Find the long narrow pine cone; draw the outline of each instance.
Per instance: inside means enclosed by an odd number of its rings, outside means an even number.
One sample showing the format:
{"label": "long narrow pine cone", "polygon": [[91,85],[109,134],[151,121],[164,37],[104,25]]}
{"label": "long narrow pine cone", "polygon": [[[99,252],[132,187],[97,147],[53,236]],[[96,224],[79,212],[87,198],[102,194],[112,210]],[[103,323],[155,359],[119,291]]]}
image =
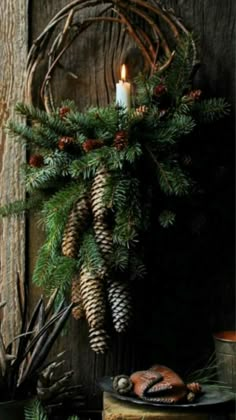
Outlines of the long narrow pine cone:
{"label": "long narrow pine cone", "polygon": [[114,280],[107,280],[107,287],[108,301],[110,306],[113,324],[116,331],[120,333],[126,331],[129,326],[132,319],[133,314],[132,307],[132,301],[128,283],[126,282]]}
{"label": "long narrow pine cone", "polygon": [[83,306],[81,293],[80,288],[80,277],[81,276],[77,275],[72,279],[71,292],[71,302],[75,304],[75,305],[72,310],[72,314],[74,318],[74,319],[78,320],[83,318],[85,314]]}
{"label": "long narrow pine cone", "polygon": [[112,246],[113,243],[112,238],[112,234],[110,230],[108,228],[106,223],[102,221],[98,220],[94,220],[94,226],[93,224],[96,241],[99,246],[102,255],[106,263],[108,263],[111,255],[113,247]]}
{"label": "long narrow pine cone", "polygon": [[98,169],[96,173],[92,184],[91,191],[91,204],[93,216],[95,220],[103,220],[107,212],[106,206],[105,208],[103,201],[105,187],[109,175],[104,167],[103,167],[99,169]]}
{"label": "long narrow pine cone", "polygon": [[90,346],[93,351],[97,353],[105,353],[109,348],[110,338],[105,329],[103,328],[90,328],[89,331],[89,336]]}
{"label": "long narrow pine cone", "polygon": [[83,267],[81,270],[80,279],[80,291],[87,321],[90,328],[103,328],[105,323],[106,307],[106,301],[105,286],[104,281],[96,277]]}
{"label": "long narrow pine cone", "polygon": [[68,220],[64,232],[62,242],[62,254],[67,257],[74,258],[77,256],[79,244],[79,238],[80,234],[83,230],[87,223],[89,212],[88,200],[84,198],[76,203],[72,209],[69,215]]}

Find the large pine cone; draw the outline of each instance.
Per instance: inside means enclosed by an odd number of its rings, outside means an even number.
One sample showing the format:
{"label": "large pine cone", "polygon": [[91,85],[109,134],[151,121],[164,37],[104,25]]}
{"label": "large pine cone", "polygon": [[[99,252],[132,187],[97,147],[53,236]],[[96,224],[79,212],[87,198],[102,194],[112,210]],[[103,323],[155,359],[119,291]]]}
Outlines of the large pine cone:
{"label": "large pine cone", "polygon": [[91,204],[93,215],[95,220],[103,220],[107,212],[107,210],[105,206],[104,205],[103,201],[105,186],[107,182],[108,174],[105,168],[101,167],[96,173],[92,184],[91,193]]}
{"label": "large pine cone", "polygon": [[104,283],[101,279],[97,278],[84,268],[82,268],[80,276],[80,289],[83,305],[85,312],[87,321],[90,328],[99,328],[103,327],[105,322],[106,304],[106,300],[105,292]]}
{"label": "large pine cone", "polygon": [[62,255],[72,258],[76,258],[78,252],[79,238],[81,232],[87,224],[89,212],[88,201],[87,199],[83,198],[75,204],[69,215],[69,217],[64,231],[62,243]]}
{"label": "large pine cone", "polygon": [[101,328],[90,328],[89,333],[89,337],[91,349],[97,353],[105,353],[105,351],[109,349],[109,344],[110,338],[105,329]]}
{"label": "large pine cone", "polygon": [[76,305],[72,310],[72,314],[74,318],[74,319],[78,320],[84,317],[84,310],[83,306],[81,293],[80,288],[80,282],[79,277],[78,275],[73,278],[71,288],[71,302],[75,304]]}
{"label": "large pine cone", "polygon": [[112,245],[113,243],[112,238],[112,234],[105,223],[101,221],[95,219],[94,224],[94,228],[95,236],[97,243],[98,244],[102,255],[106,263],[109,262],[110,257],[112,252]]}
{"label": "large pine cone", "polygon": [[108,300],[111,310],[112,318],[115,330],[120,333],[121,332],[125,332],[129,326],[130,322],[132,318],[132,302],[129,287],[127,283],[125,282],[114,280],[108,280],[107,285]]}

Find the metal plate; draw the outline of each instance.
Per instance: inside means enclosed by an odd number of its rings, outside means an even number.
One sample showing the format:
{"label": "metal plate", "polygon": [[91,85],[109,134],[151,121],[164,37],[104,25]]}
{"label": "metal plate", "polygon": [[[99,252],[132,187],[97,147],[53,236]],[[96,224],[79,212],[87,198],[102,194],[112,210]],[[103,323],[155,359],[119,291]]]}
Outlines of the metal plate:
{"label": "metal plate", "polygon": [[121,395],[114,391],[112,384],[112,378],[108,376],[98,379],[98,385],[102,391],[108,392],[114,397],[120,400],[130,402],[141,405],[161,407],[166,407],[170,408],[177,407],[183,408],[184,407],[189,408],[194,407],[211,406],[228,402],[234,399],[234,394],[231,392],[211,385],[205,386],[207,385],[202,386],[203,393],[199,396],[197,400],[191,403],[179,404],[171,404],[157,403],[144,401],[139,398],[134,394],[130,393],[129,395]]}

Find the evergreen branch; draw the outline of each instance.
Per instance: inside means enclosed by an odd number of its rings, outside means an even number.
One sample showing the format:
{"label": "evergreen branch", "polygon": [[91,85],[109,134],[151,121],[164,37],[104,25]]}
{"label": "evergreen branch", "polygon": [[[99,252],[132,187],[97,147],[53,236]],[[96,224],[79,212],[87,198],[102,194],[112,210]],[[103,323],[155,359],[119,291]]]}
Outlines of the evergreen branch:
{"label": "evergreen branch", "polygon": [[129,271],[131,274],[131,280],[142,279],[146,276],[147,272],[147,270],[145,264],[143,263],[141,255],[137,253],[137,250],[133,249],[130,252],[129,267]]}
{"label": "evergreen branch", "polygon": [[137,100],[138,104],[142,104],[142,106],[148,106],[151,104],[152,100],[153,92],[153,88],[157,79],[153,77],[152,79],[147,77],[146,75],[140,73],[135,79],[134,81],[137,87]]}
{"label": "evergreen branch", "polygon": [[163,228],[167,228],[171,226],[175,223],[176,215],[176,214],[171,211],[167,210],[165,210],[160,214],[158,219],[160,224]]}
{"label": "evergreen branch", "polygon": [[[129,246],[129,242],[137,241],[138,236],[138,232],[142,227],[142,216],[140,198],[139,181],[135,178],[131,178],[127,183],[123,183],[122,187],[123,191],[122,193],[123,197],[122,198],[123,202],[121,206],[115,199],[113,202],[115,203],[117,202],[115,216],[115,225],[113,231],[113,237],[114,243],[121,244],[119,245]],[[117,198],[122,195],[118,188],[118,194]]]}
{"label": "evergreen branch", "polygon": [[104,260],[102,256],[93,231],[92,229],[91,229],[86,232],[85,232],[83,236],[83,240],[80,247],[79,254],[79,259],[80,265],[81,265],[85,266],[88,270],[88,271],[97,275],[97,273],[101,272],[103,267],[104,267]]}
{"label": "evergreen branch", "polygon": [[160,187],[163,192],[168,195],[173,195],[173,194],[178,196],[185,195],[189,192],[190,185],[190,181],[189,179],[176,162],[162,162],[158,164],[159,172],[159,177]]}
{"label": "evergreen branch", "polygon": [[32,281],[39,286],[45,286],[51,284],[51,275],[53,268],[53,262],[51,254],[51,250],[48,247],[46,242],[39,250],[35,266],[33,273]]}
{"label": "evergreen branch", "polygon": [[82,183],[76,183],[72,182],[74,183],[69,184],[64,188],[56,193],[44,204],[42,212],[42,220],[45,225],[47,234],[47,238],[46,240],[48,249],[50,249],[53,256],[59,251],[66,223],[68,219],[68,215],[74,203],[81,199],[85,195],[86,189],[85,185]]}
{"label": "evergreen branch", "polygon": [[32,121],[35,121],[39,123],[43,126],[47,127],[57,134],[61,136],[64,136],[71,135],[71,129],[68,128],[60,118],[60,116],[56,114],[48,114],[48,113],[44,111],[34,107],[34,106],[23,103],[18,103],[15,108],[18,113],[24,116]]}
{"label": "evergreen branch", "polygon": [[0,216],[3,217],[22,214],[24,212],[33,209],[38,209],[41,207],[42,203],[42,197],[38,195],[36,196],[32,196],[24,200],[18,200],[14,202],[9,203],[1,207],[0,208]]}
{"label": "evergreen branch", "polygon": [[129,265],[129,250],[127,247],[120,244],[115,244],[113,248],[112,256],[111,261],[111,267],[115,269],[116,270],[125,271],[128,269]]}
{"label": "evergreen branch", "polygon": [[44,289],[50,294],[53,290],[58,289],[59,292],[63,297],[70,288],[72,279],[77,272],[79,267],[78,261],[72,258],[61,256],[57,256],[52,259],[52,263],[51,272],[50,282],[44,281]]}
{"label": "evergreen branch", "polygon": [[178,103],[185,89],[190,86],[190,79],[193,68],[193,59],[195,55],[195,52],[193,48],[193,44],[192,35],[188,34],[183,36],[180,40],[178,44],[176,49],[176,53],[172,62],[168,70],[165,81],[168,91],[175,103],[179,104]]}
{"label": "evergreen branch", "polygon": [[41,404],[38,400],[34,400],[25,406],[24,410],[25,420],[48,420],[47,416]]}
{"label": "evergreen branch", "polygon": [[94,150],[89,153],[86,154],[79,159],[74,159],[76,160],[72,161],[68,169],[68,171],[71,177],[75,179],[82,176],[84,180],[92,178],[95,174],[97,169],[100,167],[102,159],[102,154],[101,149],[97,150]]}
{"label": "evergreen branch", "polygon": [[57,150],[49,154],[45,154],[44,159],[44,166],[38,168],[30,167],[30,166],[25,169],[25,176],[26,190],[30,192],[41,188],[45,189],[46,186],[52,182],[54,182],[59,178],[69,175],[69,166],[72,159],[68,154],[60,152],[61,151]]}
{"label": "evergreen branch", "polygon": [[23,123],[16,122],[12,120],[10,120],[6,126],[6,130],[13,136],[17,136],[20,141],[22,142],[22,140],[26,140],[27,141],[23,144],[25,145],[29,144],[34,145],[46,146],[47,142],[45,138],[43,138],[37,133],[29,126]]}
{"label": "evergreen branch", "polygon": [[226,102],[224,98],[209,98],[211,99],[206,99],[198,102],[194,104],[193,109],[193,114],[196,120],[201,123],[206,123],[211,122],[215,120],[217,120],[229,114],[230,112],[230,105]]}

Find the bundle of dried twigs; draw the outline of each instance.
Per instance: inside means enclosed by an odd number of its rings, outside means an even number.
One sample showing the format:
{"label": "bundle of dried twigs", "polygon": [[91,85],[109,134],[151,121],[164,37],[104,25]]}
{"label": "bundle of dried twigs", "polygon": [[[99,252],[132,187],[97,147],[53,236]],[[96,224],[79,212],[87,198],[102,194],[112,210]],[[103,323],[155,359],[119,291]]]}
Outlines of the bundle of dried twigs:
{"label": "bundle of dried twigs", "polygon": [[[84,33],[93,23],[99,21],[116,23],[124,26],[127,32],[134,41],[140,50],[146,62],[152,71],[165,69],[171,62],[180,34],[188,34],[188,30],[175,15],[172,9],[165,9],[158,0],[152,0],[148,1],[142,0],[103,0],[102,2],[98,0],[73,0],[59,11],[51,20],[40,35],[34,41],[30,50],[28,57],[26,76],[26,100],[31,102],[31,96],[32,84],[35,72],[39,64],[43,58],[47,57],[47,70],[41,88],[41,97],[46,110],[50,113],[54,108],[53,95],[51,85],[52,76],[55,69],[66,50],[70,47],[74,40]],[[88,7],[95,11],[94,16],[90,16],[85,19],[81,20],[81,12]],[[52,40],[54,31],[58,24],[61,28]],[[101,12],[96,14],[96,6],[103,6]],[[137,26],[137,17],[140,23]],[[64,26],[62,25],[65,20]]]}

